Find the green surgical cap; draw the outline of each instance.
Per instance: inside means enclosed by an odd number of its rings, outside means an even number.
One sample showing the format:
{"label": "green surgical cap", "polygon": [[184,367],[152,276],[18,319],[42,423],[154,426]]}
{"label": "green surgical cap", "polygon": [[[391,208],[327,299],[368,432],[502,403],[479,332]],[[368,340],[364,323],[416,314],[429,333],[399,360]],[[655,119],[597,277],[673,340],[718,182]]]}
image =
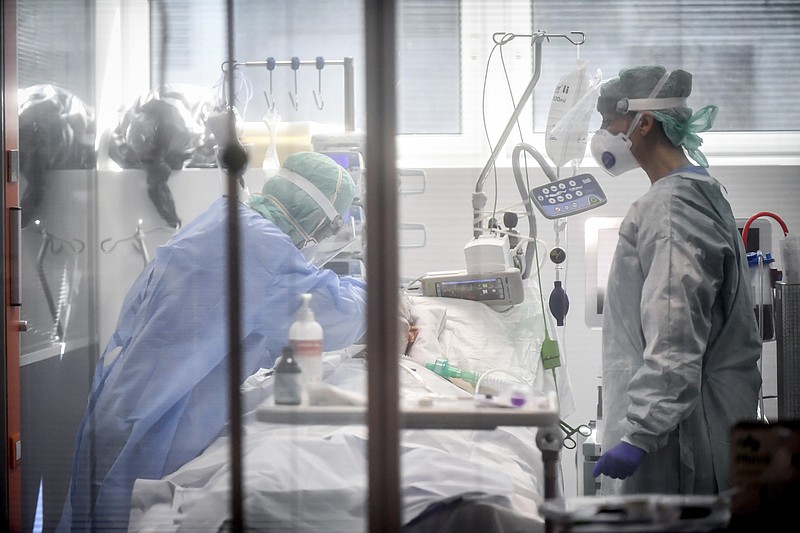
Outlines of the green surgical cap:
{"label": "green surgical cap", "polygon": [[[618,77],[610,80],[601,87],[600,96],[609,96],[619,99],[626,98],[630,99],[650,97],[653,90],[666,72],[665,68],[661,66],[640,66],[621,70]],[[692,84],[692,74],[683,70],[676,70],[671,72],[669,78],[655,97],[687,97],[691,94]]]}
{"label": "green surgical cap", "polygon": [[[324,211],[311,196],[293,183],[277,175],[266,179],[260,195],[251,195],[250,206],[275,224],[291,238],[295,245],[300,246],[306,237],[296,228],[298,224],[306,234],[311,235],[327,217]],[[354,181],[347,171],[328,156],[314,152],[299,152],[291,155],[283,162],[282,169],[286,169],[305,178],[318,188],[330,201],[339,214],[344,214],[351,207],[355,194]]]}
{"label": "green surgical cap", "polygon": [[[667,71],[663,66],[639,66],[621,70],[618,77],[610,80],[601,87],[600,98],[613,101],[623,99],[689,97],[692,89],[692,75],[687,71],[678,69],[671,72],[667,80],[656,96],[650,94]],[[709,130],[712,126],[718,111],[718,106],[710,105],[693,114],[691,108],[683,106],[675,108],[652,111],[654,118],[660,122],[666,135],[674,146],[682,146],[687,150],[687,154],[701,166],[708,166],[707,160],[699,149],[702,139],[696,134]]]}

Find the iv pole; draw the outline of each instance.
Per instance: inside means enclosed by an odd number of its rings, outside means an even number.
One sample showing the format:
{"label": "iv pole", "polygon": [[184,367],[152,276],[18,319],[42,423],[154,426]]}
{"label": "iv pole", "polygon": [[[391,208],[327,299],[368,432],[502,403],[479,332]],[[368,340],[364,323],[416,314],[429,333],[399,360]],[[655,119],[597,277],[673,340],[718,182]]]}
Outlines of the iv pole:
{"label": "iv pole", "polygon": [[[573,40],[570,36],[563,34],[550,34],[540,31],[530,35],[519,35],[500,32],[493,34],[493,39],[496,44],[505,45],[516,37],[531,37],[534,48],[534,72],[530,81],[513,112],[499,140],[484,167],[477,181],[472,201],[473,207],[473,217],[474,237],[478,238],[481,234],[481,221],[483,209],[486,204],[486,196],[483,192],[483,185],[489,174],[500,152],[504,146],[517,120],[539,80],[541,72],[541,49],[543,40],[561,36],[577,46],[585,43],[585,33],[578,31],[571,31],[570,34],[579,36],[579,40]],[[499,41],[497,36],[502,36]]]}

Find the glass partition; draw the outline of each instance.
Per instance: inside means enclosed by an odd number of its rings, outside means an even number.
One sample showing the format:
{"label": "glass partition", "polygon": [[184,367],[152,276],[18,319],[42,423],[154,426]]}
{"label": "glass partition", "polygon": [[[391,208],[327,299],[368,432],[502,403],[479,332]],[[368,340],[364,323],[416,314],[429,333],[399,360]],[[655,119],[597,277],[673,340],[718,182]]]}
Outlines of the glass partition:
{"label": "glass partition", "polygon": [[54,3],[35,1],[17,3],[17,20],[20,192],[22,213],[21,264],[22,273],[20,318],[28,323],[27,331],[20,333],[20,357],[21,427],[24,444],[24,461],[22,487],[22,520],[26,530],[51,529],[59,519],[70,477],[75,435],[84,408],[99,347],[96,326],[97,239],[96,202],[96,126],[94,48],[94,8],[87,2],[74,0]]}
{"label": "glass partition", "polygon": [[[217,531],[226,529],[344,531],[379,530],[380,518],[396,516],[408,531],[468,530],[481,515],[519,529],[543,530],[542,501],[567,491],[575,467],[560,458],[580,446],[597,407],[598,332],[585,328],[575,337],[597,343],[576,356],[588,395],[573,394],[563,326],[570,288],[575,309],[585,304],[583,276],[567,277],[567,243],[574,271],[585,267],[583,211],[567,223],[537,208],[531,189],[557,179],[553,153],[514,160],[520,140],[546,151],[545,124],[560,79],[577,65],[575,57],[680,59],[697,43],[673,31],[668,45],[626,46],[613,57],[593,16],[522,0],[502,2],[400,0],[396,2],[209,0],[18,0],[18,50],[23,274],[22,405],[25,458],[23,512],[26,529],[49,531],[68,524],[79,530]],[[767,130],[772,102],[725,121],[725,129]],[[729,62],[748,42],[729,49],[703,45],[690,54],[695,65]],[[779,40],[748,56],[749,72],[777,76],[774,64],[758,60],[775,51]],[[640,190],[618,181],[606,204],[616,220],[622,202]],[[588,119],[574,158],[558,167],[576,179],[586,154]],[[725,70],[706,69],[703,77],[721,73],[705,94],[724,87]],[[740,104],[755,95],[725,89],[726,101]],[[229,425],[231,407],[241,413],[241,425]],[[773,123],[786,130],[794,109]],[[796,24],[796,9],[785,8],[788,24]],[[405,157],[397,158],[396,139],[406,144]]]}
{"label": "glass partition", "polygon": [[[557,341],[549,336],[541,294],[513,262],[494,269],[462,271],[457,258],[447,258],[456,272],[418,284],[396,281],[399,265],[426,243],[428,229],[403,210],[423,192],[432,205],[445,204],[473,189],[470,180],[459,182],[457,194],[420,168],[396,168],[395,133],[458,133],[462,125],[460,4],[328,2],[213,2],[108,0],[95,2],[19,3],[20,134],[25,276],[23,316],[32,325],[23,338],[23,406],[26,459],[23,508],[26,526],[38,530],[219,530],[223,529],[355,531],[402,524],[427,530],[485,507],[525,526],[537,522],[535,502],[554,493],[553,451],[545,462],[536,443],[537,426],[553,427],[558,407],[551,380],[564,371],[541,366],[540,352],[558,359]],[[466,202],[456,219],[444,219],[437,230],[470,242],[473,215]],[[229,409],[241,412],[241,425],[230,426]],[[398,45],[384,43],[399,29]]]}
{"label": "glass partition", "polygon": [[[211,532],[243,525],[249,530],[365,530],[367,517],[366,210],[364,11],[362,4],[233,2],[234,56],[229,57],[226,2],[104,0],[93,2],[18,2],[23,281],[22,317],[30,326],[22,336],[22,402],[25,457],[23,510],[25,529],[98,531],[181,528]],[[267,408],[299,413],[331,403],[353,407],[353,423],[273,420]],[[238,406],[243,416],[238,430],[229,425],[229,408]],[[239,365],[234,397],[229,395],[233,360]],[[300,368],[301,395],[295,397],[297,376],[285,371]],[[313,38],[332,31],[337,40]],[[313,8],[324,16],[306,17]]]}

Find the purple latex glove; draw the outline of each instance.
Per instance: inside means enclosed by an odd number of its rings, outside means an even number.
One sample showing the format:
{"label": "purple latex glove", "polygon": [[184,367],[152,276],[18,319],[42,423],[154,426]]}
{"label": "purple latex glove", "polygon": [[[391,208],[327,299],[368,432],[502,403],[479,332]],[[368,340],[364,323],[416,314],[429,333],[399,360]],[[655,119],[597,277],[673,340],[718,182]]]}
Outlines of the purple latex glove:
{"label": "purple latex glove", "polygon": [[593,476],[598,477],[601,473],[616,479],[625,479],[633,474],[648,453],[638,447],[623,441],[601,455],[593,470]]}

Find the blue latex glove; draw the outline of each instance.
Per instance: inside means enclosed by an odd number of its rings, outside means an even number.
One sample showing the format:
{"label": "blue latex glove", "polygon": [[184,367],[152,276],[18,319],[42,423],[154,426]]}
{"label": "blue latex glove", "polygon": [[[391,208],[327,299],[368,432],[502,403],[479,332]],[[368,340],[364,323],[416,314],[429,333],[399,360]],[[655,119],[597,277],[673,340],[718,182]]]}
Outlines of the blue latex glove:
{"label": "blue latex glove", "polygon": [[647,454],[643,449],[623,441],[601,455],[593,470],[593,476],[598,477],[601,473],[616,479],[625,479],[633,474]]}

